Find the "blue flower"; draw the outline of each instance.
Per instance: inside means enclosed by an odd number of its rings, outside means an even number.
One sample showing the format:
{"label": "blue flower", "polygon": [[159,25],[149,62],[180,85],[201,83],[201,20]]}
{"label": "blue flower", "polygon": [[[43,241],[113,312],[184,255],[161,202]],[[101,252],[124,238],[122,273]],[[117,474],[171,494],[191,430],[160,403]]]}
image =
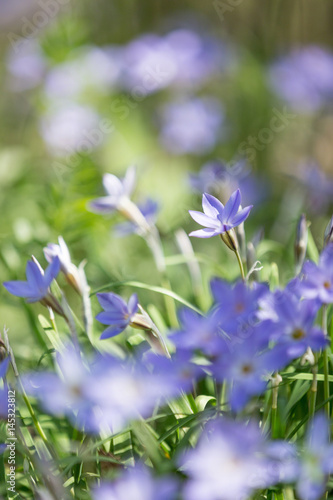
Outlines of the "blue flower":
{"label": "blue flower", "polygon": [[12,294],[16,296],[26,298],[27,302],[31,303],[41,301],[47,301],[50,295],[50,286],[52,282],[58,274],[61,266],[59,258],[56,256],[45,272],[41,267],[36,259],[27,262],[26,273],[27,281],[12,281],[3,283],[6,289]]}
{"label": "blue flower", "polygon": [[304,298],[311,299],[319,299],[322,304],[328,304],[333,303],[333,245],[331,242],[323,251],[320,256],[319,263],[317,266],[313,261],[308,261],[304,264],[303,269],[304,278],[300,283],[301,292]]}
{"label": "blue flower", "polygon": [[213,356],[226,346],[224,341],[219,333],[219,318],[212,312],[206,316],[202,316],[192,310],[183,308],[178,315],[182,326],[181,330],[174,333],[170,338],[174,343],[178,349],[186,350],[191,352],[200,351],[209,356]]}
{"label": "blue flower", "polygon": [[136,294],[134,294],[129,298],[128,305],[119,295],[109,292],[111,293],[98,293],[97,296],[98,300],[104,311],[100,313],[96,316],[96,319],[103,324],[110,325],[102,334],[100,338],[103,339],[109,338],[119,334],[133,321],[138,309],[138,298]]}
{"label": "blue flower", "polygon": [[333,472],[333,445],[329,444],[329,423],[324,414],[319,413],[314,418],[311,426],[307,434],[306,443],[305,447],[302,451],[301,456],[300,469],[297,475],[297,492],[301,500],[319,500],[324,494],[328,475]]}
{"label": "blue flower", "polygon": [[[273,320],[270,327],[271,334],[270,335],[271,339],[285,348],[289,359],[294,359],[303,355],[309,346],[315,352],[326,347],[328,342],[324,332],[318,327],[314,323],[321,304],[315,300],[300,300],[298,296],[293,294],[288,290],[284,290],[283,292],[279,291],[274,294],[268,305],[270,309],[269,314]],[[260,304],[264,306],[265,300]]]}
{"label": "blue flower", "polygon": [[189,477],[183,492],[185,500],[235,500],[250,498],[256,489],[262,489],[277,483],[279,476],[279,472],[276,466],[276,461],[269,458],[269,446],[259,428],[253,421],[248,424],[232,421],[225,418],[208,422],[199,440],[198,444],[194,449],[190,449],[181,456],[180,461],[183,470]]}
{"label": "blue flower", "polygon": [[122,476],[111,482],[102,482],[100,486],[94,489],[93,496],[93,500],[157,500],[175,500],[177,492],[177,484],[174,478],[168,477],[159,478],[155,479],[151,474],[150,469],[141,465],[137,465],[136,467],[127,469]]}
{"label": "blue flower", "polygon": [[244,222],[247,218],[252,208],[252,205],[240,210],[241,200],[241,194],[238,188],[231,196],[225,206],[215,197],[206,193],[203,196],[202,203],[203,213],[196,211],[189,211],[190,215],[196,222],[205,227],[204,229],[198,230],[190,233],[190,236],[193,236],[201,238],[210,238],[210,237],[225,233]]}

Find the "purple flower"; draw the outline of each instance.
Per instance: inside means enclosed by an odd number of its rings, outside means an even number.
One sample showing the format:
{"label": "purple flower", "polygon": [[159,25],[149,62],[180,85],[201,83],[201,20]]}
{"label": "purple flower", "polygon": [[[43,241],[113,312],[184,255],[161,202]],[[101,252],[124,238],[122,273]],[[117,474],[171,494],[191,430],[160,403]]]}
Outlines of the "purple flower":
{"label": "purple flower", "polygon": [[[284,347],[289,358],[294,359],[303,355],[309,346],[315,352],[327,346],[327,339],[323,331],[314,324],[320,305],[317,300],[300,300],[297,296],[292,294],[288,289],[283,292],[279,291],[274,294],[273,299],[269,304],[272,321],[270,327],[270,336],[271,340]],[[265,301],[263,301],[261,306],[265,307]]]}
{"label": "purple flower", "polygon": [[182,328],[178,331],[171,335],[170,340],[176,345],[177,349],[185,350],[191,352],[200,351],[209,356],[214,356],[222,349],[225,347],[225,343],[220,334],[219,333],[219,318],[212,312],[206,316],[202,316],[192,310],[183,308],[180,312],[179,317]]}
{"label": "purple flower", "polygon": [[[8,388],[6,383],[4,381],[4,387],[0,388],[0,418],[7,419],[8,417]],[[10,360],[9,356],[0,363],[0,378],[4,379],[5,378],[8,367]]]}
{"label": "purple flower", "polygon": [[3,284],[10,293],[16,296],[26,298],[27,302],[38,302],[48,298],[50,294],[50,286],[52,282],[56,277],[60,270],[60,261],[57,256],[44,272],[36,260],[28,261],[26,268],[26,273],[27,281],[16,281],[4,282]]}
{"label": "purple flower", "polygon": [[7,62],[7,68],[10,75],[10,90],[21,91],[29,90],[40,84],[47,70],[47,64],[39,44],[35,40],[31,39],[25,39],[22,45],[18,40],[19,50],[15,48],[8,53]]}
{"label": "purple flower", "polygon": [[95,135],[96,129],[99,133],[99,125],[100,117],[92,107],[72,103],[69,105],[66,103],[54,108],[50,108],[40,121],[40,132],[52,154],[61,155],[71,155],[80,152],[90,152],[99,145],[100,139],[96,140]]}
{"label": "purple flower", "polygon": [[122,476],[112,482],[102,482],[100,486],[94,489],[93,496],[94,500],[169,500],[175,500],[177,492],[177,485],[174,479],[170,477],[155,479],[148,468],[138,464],[135,468],[130,468],[125,471]]}
{"label": "purple flower", "polygon": [[249,328],[258,322],[258,300],[267,294],[268,289],[265,285],[255,284],[251,287],[246,284],[242,281],[237,282],[234,286],[224,280],[215,277],[211,282],[211,288],[216,306],[216,315],[219,319],[221,328],[228,334],[238,335],[239,334],[243,335]]}
{"label": "purple flower", "polygon": [[278,472],[274,461],[268,458],[266,442],[258,427],[253,423],[247,424],[240,422],[235,422],[225,419],[209,422],[200,438],[196,448],[188,451],[180,458],[181,469],[190,477],[184,488],[184,500],[238,500],[249,498],[255,490],[265,488],[276,483],[278,478]]}
{"label": "purple flower", "polygon": [[125,205],[130,198],[135,186],[136,172],[133,166],[128,168],[124,177],[122,180],[112,174],[108,173],[103,176],[103,185],[106,192],[107,196],[102,197],[95,200],[90,203],[90,208],[93,212],[101,214],[107,214],[112,212],[115,210],[120,210]]}
{"label": "purple flower", "polygon": [[328,475],[333,473],[333,445],[329,444],[329,423],[324,415],[319,412],[314,418],[311,426],[307,434],[305,447],[302,451],[301,456],[300,469],[297,475],[297,492],[301,500],[319,500],[324,494]]}
{"label": "purple flower", "polygon": [[274,91],[291,106],[298,111],[316,111],[332,99],[333,95],[333,54],[327,50],[316,46],[309,46],[298,50],[294,50],[288,55],[275,62],[272,66],[269,73],[269,79]]}
{"label": "purple flower", "polygon": [[40,372],[27,375],[24,379],[24,386],[28,394],[36,397],[47,412],[58,416],[66,415],[75,427],[94,433],[98,433],[103,429],[110,429],[110,432],[117,432],[124,428],[131,420],[149,416],[158,402],[170,395],[170,386],[162,383],[163,378],[150,373],[144,365],[138,362],[123,362],[109,355],[99,356],[87,362],[76,347],[70,344],[56,354],[56,372]]}
{"label": "purple flower", "polygon": [[163,146],[169,151],[174,154],[202,154],[213,149],[217,141],[221,139],[221,129],[224,119],[223,110],[218,100],[208,98],[195,98],[188,101],[173,102],[164,106],[161,116],[162,127],[160,139]]}
{"label": "purple flower", "polygon": [[127,304],[120,296],[110,292],[111,293],[98,293],[97,296],[98,300],[104,311],[100,313],[96,316],[96,319],[103,324],[110,325],[102,334],[100,338],[103,339],[109,338],[119,334],[121,332],[132,322],[138,310],[138,298],[136,294],[133,294],[130,298]]}
{"label": "purple flower", "polygon": [[[156,222],[158,209],[159,209],[158,203],[151,199],[147,199],[144,203],[136,205],[150,227],[154,226]],[[138,225],[133,221],[129,221],[119,224],[117,224],[114,228],[116,235],[120,237],[130,235],[128,234],[136,233],[140,235],[144,234],[142,227]]]}
{"label": "purple flower", "polygon": [[229,395],[229,403],[232,410],[236,412],[242,410],[252,396],[262,394],[265,390],[270,376],[274,371],[278,370],[287,365],[289,360],[283,348],[277,347],[270,350],[262,350],[263,338],[267,337],[265,330],[258,326],[253,331],[252,335],[247,339],[228,352],[224,353],[213,362],[212,370],[216,378],[221,381],[227,380],[230,384]]}
{"label": "purple flower", "polygon": [[328,304],[333,303],[333,245],[331,242],[321,253],[318,265],[311,261],[308,261],[304,264],[303,269],[304,278],[300,283],[300,289],[304,298],[309,299],[318,299],[323,304]]}
{"label": "purple flower", "polygon": [[192,218],[201,225],[206,228],[189,233],[193,236],[201,238],[207,238],[228,232],[233,228],[238,226],[246,220],[253,206],[249,206],[243,209],[240,209],[241,201],[241,194],[239,188],[231,196],[225,206],[215,197],[206,193],[203,194],[202,203],[204,213],[196,211],[189,211]]}

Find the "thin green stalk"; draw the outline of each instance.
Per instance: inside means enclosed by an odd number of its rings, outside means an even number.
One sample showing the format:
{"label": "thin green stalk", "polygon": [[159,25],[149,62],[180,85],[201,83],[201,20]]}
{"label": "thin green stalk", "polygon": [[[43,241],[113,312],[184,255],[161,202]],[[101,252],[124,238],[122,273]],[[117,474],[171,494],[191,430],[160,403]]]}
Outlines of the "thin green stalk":
{"label": "thin green stalk", "polygon": [[317,388],[318,382],[317,377],[318,371],[317,358],[315,364],[312,369],[313,377],[312,384],[310,390],[310,406],[309,410],[310,418],[314,418],[313,417],[315,413],[316,406]]}
{"label": "thin green stalk", "polygon": [[278,436],[277,417],[278,413],[278,389],[279,385],[282,381],[282,379],[279,373],[275,373],[273,377],[272,378],[272,395],[271,418],[271,434],[273,439],[276,439]]}
{"label": "thin green stalk", "polygon": [[[330,395],[329,380],[329,363],[327,349],[326,347],[323,351],[323,355],[324,377],[324,400],[328,400],[326,404],[325,407],[325,412],[328,418],[330,418],[330,404],[329,400]],[[322,328],[325,335],[326,337],[327,335],[327,305],[324,305],[322,311]]]}
{"label": "thin green stalk", "polygon": [[240,254],[238,249],[236,249],[235,252],[238,262],[240,269],[241,274],[243,281],[245,281],[245,277],[244,268]]}

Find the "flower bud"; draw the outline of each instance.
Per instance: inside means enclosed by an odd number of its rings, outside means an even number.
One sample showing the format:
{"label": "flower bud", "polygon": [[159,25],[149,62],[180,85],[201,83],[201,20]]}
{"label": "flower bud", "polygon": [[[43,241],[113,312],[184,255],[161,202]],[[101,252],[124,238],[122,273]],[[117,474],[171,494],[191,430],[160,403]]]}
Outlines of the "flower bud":
{"label": "flower bud", "polygon": [[158,354],[166,356],[168,358],[170,358],[170,354],[168,350],[167,346],[163,337],[159,330],[145,310],[139,305],[141,313],[136,313],[133,318],[130,324],[131,327],[141,330],[145,333],[145,337],[147,341],[155,352]]}
{"label": "flower bud", "polygon": [[327,226],[326,227],[324,235],[324,246],[326,247],[329,243],[333,242],[333,214]]}
{"label": "flower bud", "polygon": [[238,243],[237,237],[234,229],[233,228],[221,234],[220,235],[220,236],[222,240],[228,247],[230,249],[235,252],[238,251],[239,246]]}
{"label": "flower bud", "polygon": [[299,273],[303,265],[305,259],[307,247],[308,237],[308,225],[305,214],[302,214],[298,221],[297,228],[296,238],[294,248],[295,255],[296,273]]}

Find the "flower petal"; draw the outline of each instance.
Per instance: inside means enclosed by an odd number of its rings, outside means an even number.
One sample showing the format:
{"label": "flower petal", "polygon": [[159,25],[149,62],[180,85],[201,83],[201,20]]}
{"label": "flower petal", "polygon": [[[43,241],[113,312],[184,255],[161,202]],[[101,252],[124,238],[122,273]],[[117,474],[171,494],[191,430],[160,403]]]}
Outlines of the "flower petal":
{"label": "flower petal", "polygon": [[45,272],[44,277],[44,282],[43,286],[47,288],[49,287],[52,281],[56,278],[60,271],[61,263],[60,265],[60,260],[58,256],[56,256],[52,262],[48,267]]}
{"label": "flower petal", "polygon": [[128,311],[130,315],[131,316],[132,316],[137,312],[138,308],[138,298],[137,294],[133,293],[128,302]]}
{"label": "flower petal", "polygon": [[209,216],[214,218],[215,217],[219,214],[223,213],[224,207],[224,205],[215,197],[207,193],[204,193],[202,199],[202,205],[204,213]]}
{"label": "flower petal", "polygon": [[219,222],[216,218],[214,219],[206,215],[201,212],[190,210],[189,213],[192,218],[198,223],[203,226],[210,228],[216,229],[221,226]]}
{"label": "flower petal", "polygon": [[109,312],[115,312],[120,311],[123,315],[127,313],[127,305],[125,301],[118,295],[111,292],[107,292],[109,293],[97,293],[97,298],[102,308]]}
{"label": "flower petal", "polygon": [[123,185],[119,178],[114,175],[110,173],[106,173],[103,177],[103,185],[105,189],[105,190],[109,196],[118,198],[119,197],[123,195],[124,190]]}
{"label": "flower petal", "polygon": [[245,221],[249,215],[251,210],[253,207],[253,205],[246,207],[238,212],[231,220],[232,227],[235,227],[239,225]]}
{"label": "flower petal", "polygon": [[223,217],[224,222],[227,223],[236,215],[239,209],[241,202],[241,194],[239,189],[237,189],[230,197],[224,208]]}
{"label": "flower petal", "polygon": [[201,238],[208,238],[218,235],[216,234],[220,234],[219,231],[209,228],[204,228],[190,233],[189,236]]}
{"label": "flower petal", "polygon": [[35,288],[37,290],[44,287],[44,277],[37,263],[33,261],[28,261],[26,267],[26,275],[28,283],[31,288]]}
{"label": "flower petal", "polygon": [[130,166],[127,170],[125,176],[123,180],[123,194],[129,197],[130,197],[134,189],[136,180],[136,167],[134,166]]}
{"label": "flower petal", "polygon": [[125,327],[119,326],[111,326],[105,330],[104,331],[101,335],[100,338],[101,340],[109,338],[117,335],[123,331],[126,327],[127,325],[123,326]]}
{"label": "flower petal", "polygon": [[99,198],[98,198],[89,203],[88,207],[90,211],[91,211],[98,214],[106,214],[111,212],[115,210],[117,206],[117,200],[118,199],[113,196],[107,196]]}
{"label": "flower petal", "polygon": [[36,295],[36,291],[31,288],[28,282],[24,281],[12,281],[8,282],[4,282],[3,284],[6,289],[13,295],[20,297],[32,297]]}
{"label": "flower petal", "polygon": [[102,311],[96,315],[96,320],[103,324],[110,325],[119,325],[125,322],[126,323],[127,321],[124,316],[121,312],[116,312]]}

